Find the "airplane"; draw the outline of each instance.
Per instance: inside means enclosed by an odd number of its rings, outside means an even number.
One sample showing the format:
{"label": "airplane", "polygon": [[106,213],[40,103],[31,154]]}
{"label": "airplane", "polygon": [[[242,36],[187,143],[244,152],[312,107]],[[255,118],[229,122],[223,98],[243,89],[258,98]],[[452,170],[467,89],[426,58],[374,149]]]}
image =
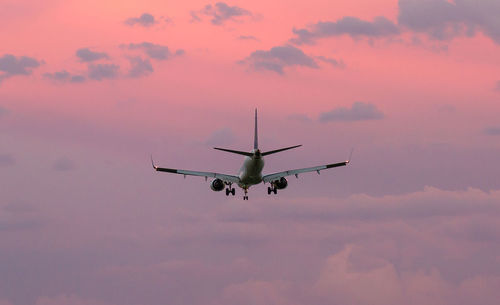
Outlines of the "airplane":
{"label": "airplane", "polygon": [[298,179],[298,174],[317,171],[318,175],[322,170],[338,167],[345,166],[350,163],[352,153],[347,161],[322,165],[311,167],[284,171],[266,175],[262,175],[262,171],[264,167],[264,161],[263,157],[280,152],[300,147],[303,145],[297,145],[279,149],[263,152],[259,149],[258,142],[257,115],[257,109],[255,109],[254,149],[249,152],[215,147],[213,148],[217,150],[245,156],[244,162],[239,171],[238,175],[231,175],[212,172],[207,172],[186,170],[160,167],[156,166],[151,155],[152,165],[155,171],[184,175],[184,177],[189,176],[198,176],[205,177],[206,181],[208,177],[215,178],[211,181],[210,188],[214,191],[218,192],[225,189],[226,196],[235,195],[235,188],[231,187],[234,184],[243,189],[244,193],[243,200],[248,200],[248,190],[251,186],[259,184],[262,182],[271,184],[267,190],[268,195],[272,193],[277,194],[277,190],[285,189],[288,185],[288,181],[285,177],[294,175]]}

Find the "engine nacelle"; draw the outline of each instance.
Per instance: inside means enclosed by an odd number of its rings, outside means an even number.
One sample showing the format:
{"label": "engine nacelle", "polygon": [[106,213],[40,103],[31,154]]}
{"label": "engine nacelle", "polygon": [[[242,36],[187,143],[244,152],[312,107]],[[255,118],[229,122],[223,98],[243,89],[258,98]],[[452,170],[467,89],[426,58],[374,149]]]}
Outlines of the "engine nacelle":
{"label": "engine nacelle", "polygon": [[288,184],[287,180],[283,177],[282,176],[279,180],[275,180],[273,183],[276,188],[279,189],[284,189],[286,188]]}
{"label": "engine nacelle", "polygon": [[216,178],[218,179],[215,179],[211,182],[210,187],[213,191],[220,191],[224,190],[225,186],[224,182],[220,179]]}

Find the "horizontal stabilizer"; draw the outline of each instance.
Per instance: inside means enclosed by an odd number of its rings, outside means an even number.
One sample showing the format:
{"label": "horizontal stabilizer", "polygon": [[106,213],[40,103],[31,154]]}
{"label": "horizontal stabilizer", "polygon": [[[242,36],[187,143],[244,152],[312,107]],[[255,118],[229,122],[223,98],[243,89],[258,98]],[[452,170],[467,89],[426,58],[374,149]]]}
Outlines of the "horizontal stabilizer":
{"label": "horizontal stabilizer", "polygon": [[251,157],[253,156],[253,153],[241,151],[227,149],[214,147],[214,149],[218,150],[232,153],[246,156]]}
{"label": "horizontal stabilizer", "polygon": [[302,146],[303,145],[295,145],[297,146],[293,146],[285,148],[275,150],[264,152],[263,151],[262,156],[264,156],[276,153],[287,150],[295,148]]}

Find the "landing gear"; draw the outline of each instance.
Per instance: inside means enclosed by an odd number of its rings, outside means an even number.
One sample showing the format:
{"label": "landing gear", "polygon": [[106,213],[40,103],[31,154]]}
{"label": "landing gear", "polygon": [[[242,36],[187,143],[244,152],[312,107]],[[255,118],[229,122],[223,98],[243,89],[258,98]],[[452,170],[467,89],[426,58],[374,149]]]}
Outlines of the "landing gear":
{"label": "landing gear", "polygon": [[277,194],[277,188],[274,186],[270,187],[268,187],[268,195],[270,195],[272,193]]}
{"label": "landing gear", "polygon": [[244,193],[243,200],[248,200],[248,194],[247,196],[248,192],[248,188],[244,188]]}
{"label": "landing gear", "polygon": [[226,188],[226,196],[230,196],[228,195],[230,194],[234,196],[235,194],[235,190],[236,189],[232,188],[232,184],[229,184],[228,188]]}

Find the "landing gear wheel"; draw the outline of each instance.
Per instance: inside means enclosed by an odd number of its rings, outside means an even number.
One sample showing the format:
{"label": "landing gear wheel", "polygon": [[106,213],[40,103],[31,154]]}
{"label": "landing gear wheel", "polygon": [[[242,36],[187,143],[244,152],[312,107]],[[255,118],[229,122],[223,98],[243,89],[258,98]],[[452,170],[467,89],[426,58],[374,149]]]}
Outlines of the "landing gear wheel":
{"label": "landing gear wheel", "polygon": [[248,200],[248,196],[244,195],[246,196],[243,196],[243,200]]}
{"label": "landing gear wheel", "polygon": [[273,190],[274,194],[277,194],[277,188],[274,188]]}
{"label": "landing gear wheel", "polygon": [[271,187],[268,187],[267,191],[268,193],[268,195],[270,195],[272,191]]}
{"label": "landing gear wheel", "polygon": [[235,188],[232,188],[230,192],[234,197],[235,194]]}

